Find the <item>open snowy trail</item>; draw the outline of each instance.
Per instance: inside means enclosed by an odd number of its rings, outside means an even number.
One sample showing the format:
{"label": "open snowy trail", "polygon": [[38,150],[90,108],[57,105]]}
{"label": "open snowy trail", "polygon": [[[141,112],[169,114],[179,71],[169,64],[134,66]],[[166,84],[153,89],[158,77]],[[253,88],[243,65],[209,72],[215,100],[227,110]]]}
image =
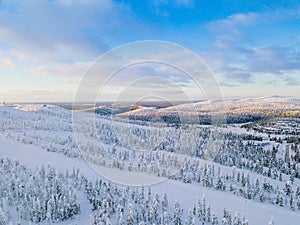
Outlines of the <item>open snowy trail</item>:
{"label": "open snowy trail", "polygon": [[[177,181],[169,180],[152,186],[152,193],[158,192],[161,196],[166,191],[169,199],[169,204],[172,205],[176,199],[180,202],[181,206],[184,210],[185,214],[187,214],[189,208],[196,204],[198,199],[205,195],[206,200],[216,212],[215,213],[220,217],[225,207],[233,212],[237,211],[244,212],[246,217],[249,221],[249,224],[261,225],[268,224],[268,222],[272,217],[276,223],[276,225],[298,225],[300,220],[300,214],[284,208],[269,204],[264,204],[235,196],[228,192],[217,191],[213,189],[204,187],[197,184],[186,184]],[[57,170],[65,171],[66,169],[72,170],[73,166],[80,168],[83,175],[93,180],[99,178],[99,175],[84,161],[77,158],[69,158],[61,154],[46,151],[38,147],[15,142],[7,140],[2,136],[0,134],[0,156],[19,160],[23,164],[33,169],[40,164],[50,164],[56,167]],[[82,212],[76,219],[60,224],[89,224],[90,216],[92,213],[90,206],[84,196],[79,193],[79,198],[81,205]],[[114,170],[114,173],[118,173],[118,170]]]}
{"label": "open snowy trail", "polygon": [[[273,218],[276,225],[299,225],[300,217],[299,212],[294,212],[285,208],[269,204],[264,204],[252,200],[248,200],[242,197],[235,196],[228,192],[219,191],[209,188],[197,185],[198,184],[186,184],[175,181],[169,180],[165,182],[155,186],[153,186],[152,190],[158,192],[161,190],[165,190],[167,192],[170,203],[177,199],[180,203],[182,208],[184,208],[187,215],[189,207],[193,206],[193,203],[197,204],[198,198],[202,199],[202,196],[205,195],[206,202],[210,204],[212,209],[214,209],[217,215],[223,215],[223,208],[231,209],[231,212],[244,212],[245,216],[249,221],[249,225],[267,225],[271,218]],[[239,216],[243,217],[243,213]]]}
{"label": "open snowy trail", "polygon": [[[99,176],[82,160],[75,158],[69,158],[64,156],[64,155],[46,151],[42,149],[35,146],[23,144],[6,140],[0,134],[0,157],[7,157],[13,159],[19,160],[21,164],[25,165],[29,168],[33,170],[38,166],[42,164],[49,164],[55,167],[59,171],[65,171],[67,170],[72,171],[73,166],[80,169],[84,175],[94,180]],[[89,224],[90,220],[90,216],[92,213],[91,206],[86,198],[83,193],[78,193],[79,200],[81,207],[81,214],[74,219],[64,222],[58,223],[58,225],[85,225]]]}

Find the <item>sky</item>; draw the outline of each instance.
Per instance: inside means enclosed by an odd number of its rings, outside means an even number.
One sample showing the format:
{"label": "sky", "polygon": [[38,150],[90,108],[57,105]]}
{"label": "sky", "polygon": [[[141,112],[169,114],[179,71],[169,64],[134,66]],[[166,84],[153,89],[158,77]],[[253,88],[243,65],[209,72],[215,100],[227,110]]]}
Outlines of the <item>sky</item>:
{"label": "sky", "polygon": [[[296,0],[241,0],[173,0],[126,1],[116,0],[0,0],[0,101],[13,102],[36,102],[73,101],[82,80],[99,59],[109,51],[120,48],[128,43],[147,40],[155,40],[173,43],[197,54],[210,71],[224,98],[240,98],[278,95],[300,98],[300,2]],[[121,95],[123,100],[134,98],[146,99],[148,98],[180,100],[185,98],[198,99],[204,98],[205,94],[185,72],[171,66],[159,63],[141,63],[124,67],[114,74],[110,82],[98,84],[99,90],[104,86],[105,93],[98,99],[110,101]],[[186,55],[178,55],[178,62]],[[105,75],[99,71],[99,75],[105,80]],[[172,51],[167,51],[165,55],[172,55]],[[155,60],[160,57],[153,55]],[[146,76],[148,79],[139,79]]]}

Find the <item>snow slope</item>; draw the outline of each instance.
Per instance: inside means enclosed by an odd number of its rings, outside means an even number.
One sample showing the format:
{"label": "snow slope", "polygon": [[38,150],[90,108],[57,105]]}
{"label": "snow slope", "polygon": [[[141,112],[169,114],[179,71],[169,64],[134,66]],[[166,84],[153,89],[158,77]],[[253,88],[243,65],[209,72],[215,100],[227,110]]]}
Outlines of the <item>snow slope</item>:
{"label": "snow slope", "polygon": [[[204,195],[213,208],[216,210],[217,215],[222,215],[224,207],[230,208],[232,212],[237,211],[244,212],[249,221],[249,224],[267,224],[270,219],[273,218],[277,225],[298,225],[298,221],[300,221],[300,213],[275,206],[270,204],[266,205],[239,197],[233,196],[232,194],[225,192],[218,192],[213,189],[200,186],[196,184],[186,184],[176,181],[168,180],[153,186],[152,187],[153,192],[162,193],[166,192],[170,202],[175,202],[175,200],[179,200],[186,214],[189,207],[196,203],[198,198],[200,198]],[[78,167],[84,175],[92,179],[97,179],[99,175],[82,160],[75,158],[69,158],[57,153],[49,152],[34,146],[8,141],[2,136],[0,136],[0,155],[16,159],[33,169],[40,164],[50,164],[55,166],[59,170],[64,171],[68,169],[71,170],[73,166]],[[62,224],[77,224],[84,225],[89,223],[92,212],[90,206],[83,196],[80,200],[82,205],[82,212],[79,217],[71,221]],[[118,174],[119,170],[114,170],[115,176],[123,175],[124,173]]]}
{"label": "snow slope", "polygon": [[300,100],[288,97],[274,96],[269,96],[267,97],[253,98],[233,100],[215,101],[202,101],[194,103],[186,103],[159,109],[139,109],[133,110],[129,112],[119,114],[119,116],[168,116],[173,115],[177,113],[181,113],[184,115],[210,115],[215,113],[219,114],[240,115],[246,115],[250,114],[259,115],[265,115],[280,114],[285,112],[288,110],[297,113],[297,115],[300,115]]}
{"label": "snow slope", "polygon": [[[56,106],[51,107],[29,106],[24,105],[16,108],[0,107],[0,122],[9,121],[13,123],[4,123],[7,127],[1,127],[3,134],[0,133],[0,156],[19,160],[22,163],[33,169],[40,164],[49,164],[54,165],[57,170],[65,171],[66,169],[72,170],[73,166],[80,168],[82,174],[92,180],[96,180],[99,176],[85,161],[75,157],[68,157],[60,152],[50,152],[41,146],[45,146],[49,145],[50,140],[59,140],[64,137],[72,135],[71,131],[69,128],[71,121],[71,112]],[[300,220],[300,215],[299,211],[294,211],[267,203],[261,203],[256,201],[248,200],[242,197],[233,195],[229,192],[218,191],[212,188],[205,187],[198,184],[186,184],[180,181],[168,180],[152,186],[153,192],[157,192],[162,196],[165,191],[172,206],[176,200],[179,200],[186,216],[189,209],[197,202],[197,199],[205,195],[207,200],[220,218],[222,218],[222,213],[224,208],[230,208],[232,212],[237,211],[244,213],[250,224],[266,224],[273,217],[276,225],[297,225]],[[144,179],[148,181],[155,182],[157,178],[151,175],[138,173],[131,173],[132,177],[128,177],[128,171],[123,171],[116,169],[111,169],[106,167],[96,166],[104,177],[112,177],[123,178],[125,182],[128,179],[132,179],[136,176],[141,176],[139,180]],[[91,207],[84,196],[79,193],[81,205],[81,213],[78,217],[71,221],[67,221],[61,224],[78,224],[86,225],[90,223]],[[16,141],[12,138],[7,138],[5,134],[6,128],[13,133],[20,133],[26,129],[28,136],[31,132],[38,133],[37,139],[38,143],[30,142],[26,144]],[[41,122],[27,130],[25,121],[30,121],[34,119]],[[262,179],[264,176],[253,173],[250,173],[253,180],[256,178]],[[227,173],[232,168],[221,166],[222,170]],[[231,128],[231,131],[238,133],[242,131],[238,128]],[[273,180],[275,184],[282,185],[282,183]],[[295,185],[300,185],[297,180]],[[56,135],[58,138],[52,138]]]}

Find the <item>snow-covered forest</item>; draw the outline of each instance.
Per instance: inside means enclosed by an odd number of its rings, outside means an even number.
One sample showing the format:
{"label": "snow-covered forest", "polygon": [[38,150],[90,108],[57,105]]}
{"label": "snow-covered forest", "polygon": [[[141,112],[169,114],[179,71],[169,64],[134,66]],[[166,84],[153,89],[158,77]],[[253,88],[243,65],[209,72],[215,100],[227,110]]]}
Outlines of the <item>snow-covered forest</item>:
{"label": "snow-covered forest", "polygon": [[[71,111],[52,105],[18,105],[11,107],[0,107],[0,172],[1,176],[0,191],[1,198],[0,209],[0,224],[138,224],[215,224],[231,225],[264,224],[297,224],[300,218],[300,146],[298,132],[300,125],[298,118],[280,118],[263,123],[230,124],[217,127],[210,125],[165,123],[161,121],[129,121],[122,117],[113,117],[87,112],[79,112],[85,120],[75,126]],[[141,175],[148,181],[153,179],[153,185],[142,185],[129,186],[119,180],[125,174]],[[113,181],[108,178],[112,173],[117,178]],[[94,118],[96,123],[89,124]]]}

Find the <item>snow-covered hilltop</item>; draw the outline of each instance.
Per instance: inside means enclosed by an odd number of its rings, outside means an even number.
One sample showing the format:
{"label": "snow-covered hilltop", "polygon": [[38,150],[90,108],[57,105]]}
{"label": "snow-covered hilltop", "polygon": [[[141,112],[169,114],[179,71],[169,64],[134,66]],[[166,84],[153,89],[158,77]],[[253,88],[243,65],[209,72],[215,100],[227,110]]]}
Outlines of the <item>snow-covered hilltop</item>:
{"label": "snow-covered hilltop", "polygon": [[[299,118],[292,115],[299,110],[299,101],[290,98],[272,97],[226,101],[226,114],[243,115],[268,115],[268,119],[244,124],[233,124],[216,127],[212,125],[169,123],[158,117],[179,113],[211,115],[211,107],[206,101],[169,107],[132,107],[122,106],[120,110],[115,106],[96,107],[102,112],[89,111],[71,111],[55,105],[41,104],[21,104],[0,107],[0,172],[1,176],[0,193],[0,224],[83,224],[188,224],[222,225],[268,224],[272,217],[277,225],[297,225],[300,218],[300,140],[297,132],[300,128]],[[82,117],[74,127],[72,113]],[[141,120],[126,120],[131,113]],[[110,110],[130,112],[115,113],[111,116]],[[138,116],[147,116],[155,119],[145,120]]]}
{"label": "snow-covered hilltop", "polygon": [[188,103],[162,108],[146,108],[138,109],[123,113],[119,114],[117,116],[134,118],[143,119],[147,120],[147,118],[155,117],[169,117],[192,116],[197,116],[201,117],[214,115],[217,114],[222,114],[228,117],[235,117],[234,121],[239,122],[245,122],[245,117],[250,116],[249,120],[254,117],[259,118],[263,117],[286,116],[284,117],[292,116],[296,116],[300,117],[300,100],[288,97],[273,96],[269,97],[251,98],[239,100],[210,101],[203,101],[192,103]]}

